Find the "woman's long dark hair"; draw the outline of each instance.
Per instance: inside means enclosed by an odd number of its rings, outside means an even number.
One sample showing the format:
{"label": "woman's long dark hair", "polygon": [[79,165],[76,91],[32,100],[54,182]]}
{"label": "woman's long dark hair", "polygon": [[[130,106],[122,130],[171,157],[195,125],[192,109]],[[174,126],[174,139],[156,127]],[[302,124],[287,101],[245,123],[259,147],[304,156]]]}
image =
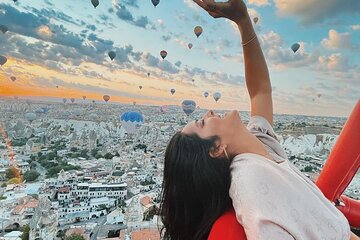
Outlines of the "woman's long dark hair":
{"label": "woman's long dark hair", "polygon": [[160,209],[161,218],[164,225],[161,231],[162,239],[181,240],[202,240],[207,239],[212,226],[218,217],[232,204],[228,193],[230,185],[230,161],[225,158],[214,158],[210,156],[210,152],[217,148],[218,137],[203,139],[195,135],[188,135],[178,132],[173,136],[168,145],[165,153],[164,174],[162,197]]}

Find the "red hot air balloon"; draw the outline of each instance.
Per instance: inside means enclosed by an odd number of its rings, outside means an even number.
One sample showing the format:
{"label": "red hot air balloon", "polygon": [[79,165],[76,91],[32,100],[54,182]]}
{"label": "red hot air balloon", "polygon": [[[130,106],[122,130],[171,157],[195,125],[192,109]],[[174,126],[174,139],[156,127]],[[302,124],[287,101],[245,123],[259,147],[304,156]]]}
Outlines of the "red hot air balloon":
{"label": "red hot air balloon", "polygon": [[160,53],[160,55],[164,61],[165,57],[166,58],[168,53],[166,52],[168,51],[162,50]]}

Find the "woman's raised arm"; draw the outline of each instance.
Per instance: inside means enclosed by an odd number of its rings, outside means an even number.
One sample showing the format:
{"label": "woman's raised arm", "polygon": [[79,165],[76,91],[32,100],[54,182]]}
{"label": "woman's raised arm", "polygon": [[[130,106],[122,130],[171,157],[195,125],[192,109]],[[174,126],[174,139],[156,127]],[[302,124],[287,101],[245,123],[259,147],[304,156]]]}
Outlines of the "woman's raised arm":
{"label": "woman's raised arm", "polygon": [[242,0],[230,0],[227,2],[216,2],[213,0],[194,0],[199,6],[206,10],[209,14],[215,18],[219,18],[221,17],[230,19],[238,26],[241,36],[243,48],[245,67],[245,79],[251,102],[251,116],[258,115],[265,117],[273,125],[273,112],[271,83],[267,66],[264,56],[255,32],[245,4]]}

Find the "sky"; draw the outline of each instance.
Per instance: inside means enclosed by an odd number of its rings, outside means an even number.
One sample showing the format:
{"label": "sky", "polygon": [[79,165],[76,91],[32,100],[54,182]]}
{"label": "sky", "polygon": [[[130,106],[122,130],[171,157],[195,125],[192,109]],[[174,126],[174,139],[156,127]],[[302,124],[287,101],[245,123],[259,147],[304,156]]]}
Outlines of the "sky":
{"label": "sky", "polygon": [[[184,99],[193,99],[200,108],[249,110],[249,97],[245,86],[243,56],[239,32],[230,21],[223,19],[214,19],[190,0],[161,0],[156,9],[149,0],[101,0],[97,8],[93,7],[90,0],[64,0],[60,1],[40,0],[0,0],[0,25],[5,25],[9,30],[4,34],[0,32],[0,54],[9,60],[0,69],[0,96],[27,98],[33,97],[52,98],[76,98],[78,102],[83,101],[82,96],[100,101],[105,93],[111,96],[110,102],[133,103],[155,105],[180,105]],[[254,25],[268,64],[272,83],[274,112],[279,113],[307,115],[348,116],[360,97],[360,0],[248,0],[247,5],[251,18],[258,17],[259,21]],[[194,26],[201,26],[204,32],[198,39],[194,33]],[[221,92],[222,98],[216,103],[212,97],[214,92]],[[300,49],[294,54],[290,47],[295,43],[300,43]],[[108,56],[109,51],[116,51],[116,57],[112,62]],[[164,61],[160,56],[162,49],[169,53]],[[206,91],[210,93],[207,99],[202,95]],[[170,92],[171,88],[177,89],[173,96]],[[187,48],[189,43],[194,44],[192,49]],[[16,77],[16,82],[11,81],[11,77]]]}

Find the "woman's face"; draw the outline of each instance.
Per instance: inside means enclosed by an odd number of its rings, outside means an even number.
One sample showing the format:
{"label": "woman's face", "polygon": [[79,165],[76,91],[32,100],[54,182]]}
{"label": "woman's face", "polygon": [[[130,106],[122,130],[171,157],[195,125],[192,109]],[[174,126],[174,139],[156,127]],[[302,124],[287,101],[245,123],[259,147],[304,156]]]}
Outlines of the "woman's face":
{"label": "woman's face", "polygon": [[227,113],[222,117],[221,117],[213,111],[209,110],[203,117],[203,118],[192,122],[188,124],[183,128],[182,133],[187,135],[196,134],[200,137],[204,139],[215,136],[218,136],[223,144],[229,144],[233,138],[234,134],[236,134],[238,129],[243,126],[243,124],[238,111],[234,110]]}

